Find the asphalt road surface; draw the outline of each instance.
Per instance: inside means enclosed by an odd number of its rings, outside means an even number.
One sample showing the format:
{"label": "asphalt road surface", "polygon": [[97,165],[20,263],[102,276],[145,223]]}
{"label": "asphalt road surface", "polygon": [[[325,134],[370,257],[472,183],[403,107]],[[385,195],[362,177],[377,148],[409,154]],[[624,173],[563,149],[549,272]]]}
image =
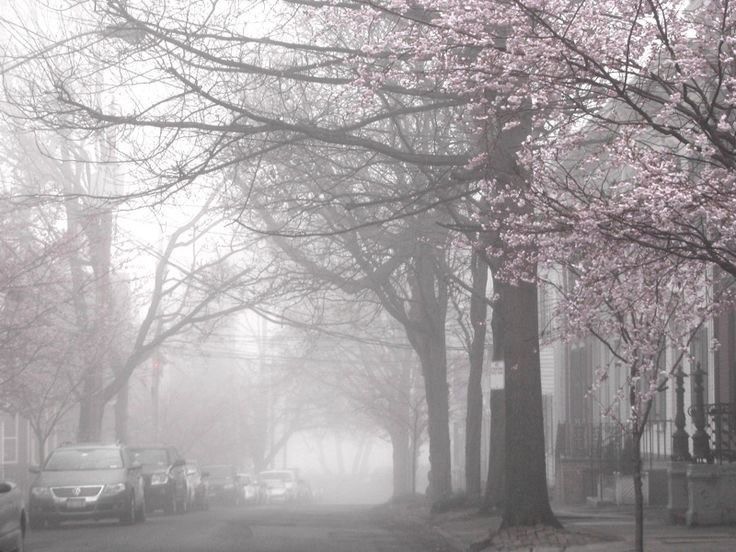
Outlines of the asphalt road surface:
{"label": "asphalt road surface", "polygon": [[451,552],[441,538],[424,527],[392,518],[379,509],[360,506],[341,506],[312,505],[308,506],[258,506],[239,508],[213,507],[210,511],[168,516],[161,514],[150,514],[146,523],[123,527],[112,521],[62,524],[59,528],[34,531],[28,536],[26,544],[28,552],[298,552]]}

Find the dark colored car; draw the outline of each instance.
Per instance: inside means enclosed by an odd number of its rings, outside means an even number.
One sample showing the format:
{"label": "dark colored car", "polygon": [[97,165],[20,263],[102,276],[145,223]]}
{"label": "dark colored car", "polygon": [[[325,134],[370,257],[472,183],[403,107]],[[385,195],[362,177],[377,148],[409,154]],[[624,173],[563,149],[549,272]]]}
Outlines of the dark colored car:
{"label": "dark colored car", "polygon": [[134,462],[129,450],[121,445],[84,444],[62,446],[52,451],[41,468],[32,468],[32,472],[37,474],[31,485],[28,506],[31,527],[39,528],[47,524],[54,525],[65,520],[119,518],[121,523],[128,524],[145,520],[145,502],[143,481],[140,464]]}
{"label": "dark colored car", "polygon": [[209,465],[201,469],[208,474],[208,495],[210,500],[226,504],[235,505],[240,505],[243,501],[243,496],[242,489],[237,474],[237,468],[232,465]]}
{"label": "dark colored car", "polygon": [[0,482],[0,550],[18,552],[24,550],[24,542],[26,530],[26,516],[22,494],[18,487],[14,483],[8,482]]}
{"label": "dark colored car", "polygon": [[152,445],[148,446],[131,446],[130,450],[135,460],[142,465],[142,470],[145,487],[146,506],[149,512],[160,509],[169,514],[176,512],[182,513],[188,510],[188,492],[185,469],[185,462],[179,454],[176,448],[163,445]]}
{"label": "dark colored car", "polygon": [[197,464],[193,462],[187,462],[185,466],[185,470],[189,495],[189,502],[192,509],[206,510],[209,508],[208,485],[208,473],[202,472]]}

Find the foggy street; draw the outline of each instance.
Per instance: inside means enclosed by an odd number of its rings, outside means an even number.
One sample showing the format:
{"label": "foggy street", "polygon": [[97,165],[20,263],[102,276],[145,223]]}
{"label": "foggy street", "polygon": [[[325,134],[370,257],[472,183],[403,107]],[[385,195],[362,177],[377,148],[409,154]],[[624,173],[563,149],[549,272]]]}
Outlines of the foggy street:
{"label": "foggy street", "polygon": [[32,532],[27,539],[27,549],[32,552],[126,552],[203,552],[444,552],[449,550],[438,537],[428,534],[419,534],[409,526],[384,517],[370,506],[337,506],[319,505],[294,507],[282,506],[262,506],[250,508],[229,508],[215,507],[205,512],[195,512],[181,516],[151,515],[145,523],[134,527],[120,526],[114,521],[63,524],[58,528]]}
{"label": "foggy street", "polygon": [[736,3],[723,1],[513,0],[0,0],[0,552],[436,552],[463,550],[587,552],[714,552],[736,548]]}

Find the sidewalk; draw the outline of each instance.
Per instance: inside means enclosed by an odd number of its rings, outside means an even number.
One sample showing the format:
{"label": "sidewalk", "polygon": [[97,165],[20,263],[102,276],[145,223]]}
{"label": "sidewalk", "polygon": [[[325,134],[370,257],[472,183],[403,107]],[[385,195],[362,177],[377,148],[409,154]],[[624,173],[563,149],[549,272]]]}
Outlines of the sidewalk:
{"label": "sidewalk", "polygon": [[[630,552],[634,550],[634,530],[633,507],[583,508],[556,509],[555,513],[564,527],[562,531],[546,527],[519,528],[512,530],[499,532],[500,517],[496,515],[479,515],[476,508],[471,508],[432,515],[426,506],[415,506],[404,511],[412,518],[430,526],[444,537],[457,552]],[[736,552],[736,526],[690,527],[669,524],[666,520],[666,512],[662,509],[649,509],[645,512],[644,549],[649,552]]]}

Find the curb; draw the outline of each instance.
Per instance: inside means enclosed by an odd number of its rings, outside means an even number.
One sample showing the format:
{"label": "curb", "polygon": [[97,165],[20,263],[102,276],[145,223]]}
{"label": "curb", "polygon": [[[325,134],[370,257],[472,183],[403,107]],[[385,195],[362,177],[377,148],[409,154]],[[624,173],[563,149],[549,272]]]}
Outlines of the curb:
{"label": "curb", "polygon": [[430,525],[431,529],[437,534],[444,539],[451,548],[457,552],[470,552],[469,548],[465,545],[463,541],[454,535],[443,529],[434,525]]}

